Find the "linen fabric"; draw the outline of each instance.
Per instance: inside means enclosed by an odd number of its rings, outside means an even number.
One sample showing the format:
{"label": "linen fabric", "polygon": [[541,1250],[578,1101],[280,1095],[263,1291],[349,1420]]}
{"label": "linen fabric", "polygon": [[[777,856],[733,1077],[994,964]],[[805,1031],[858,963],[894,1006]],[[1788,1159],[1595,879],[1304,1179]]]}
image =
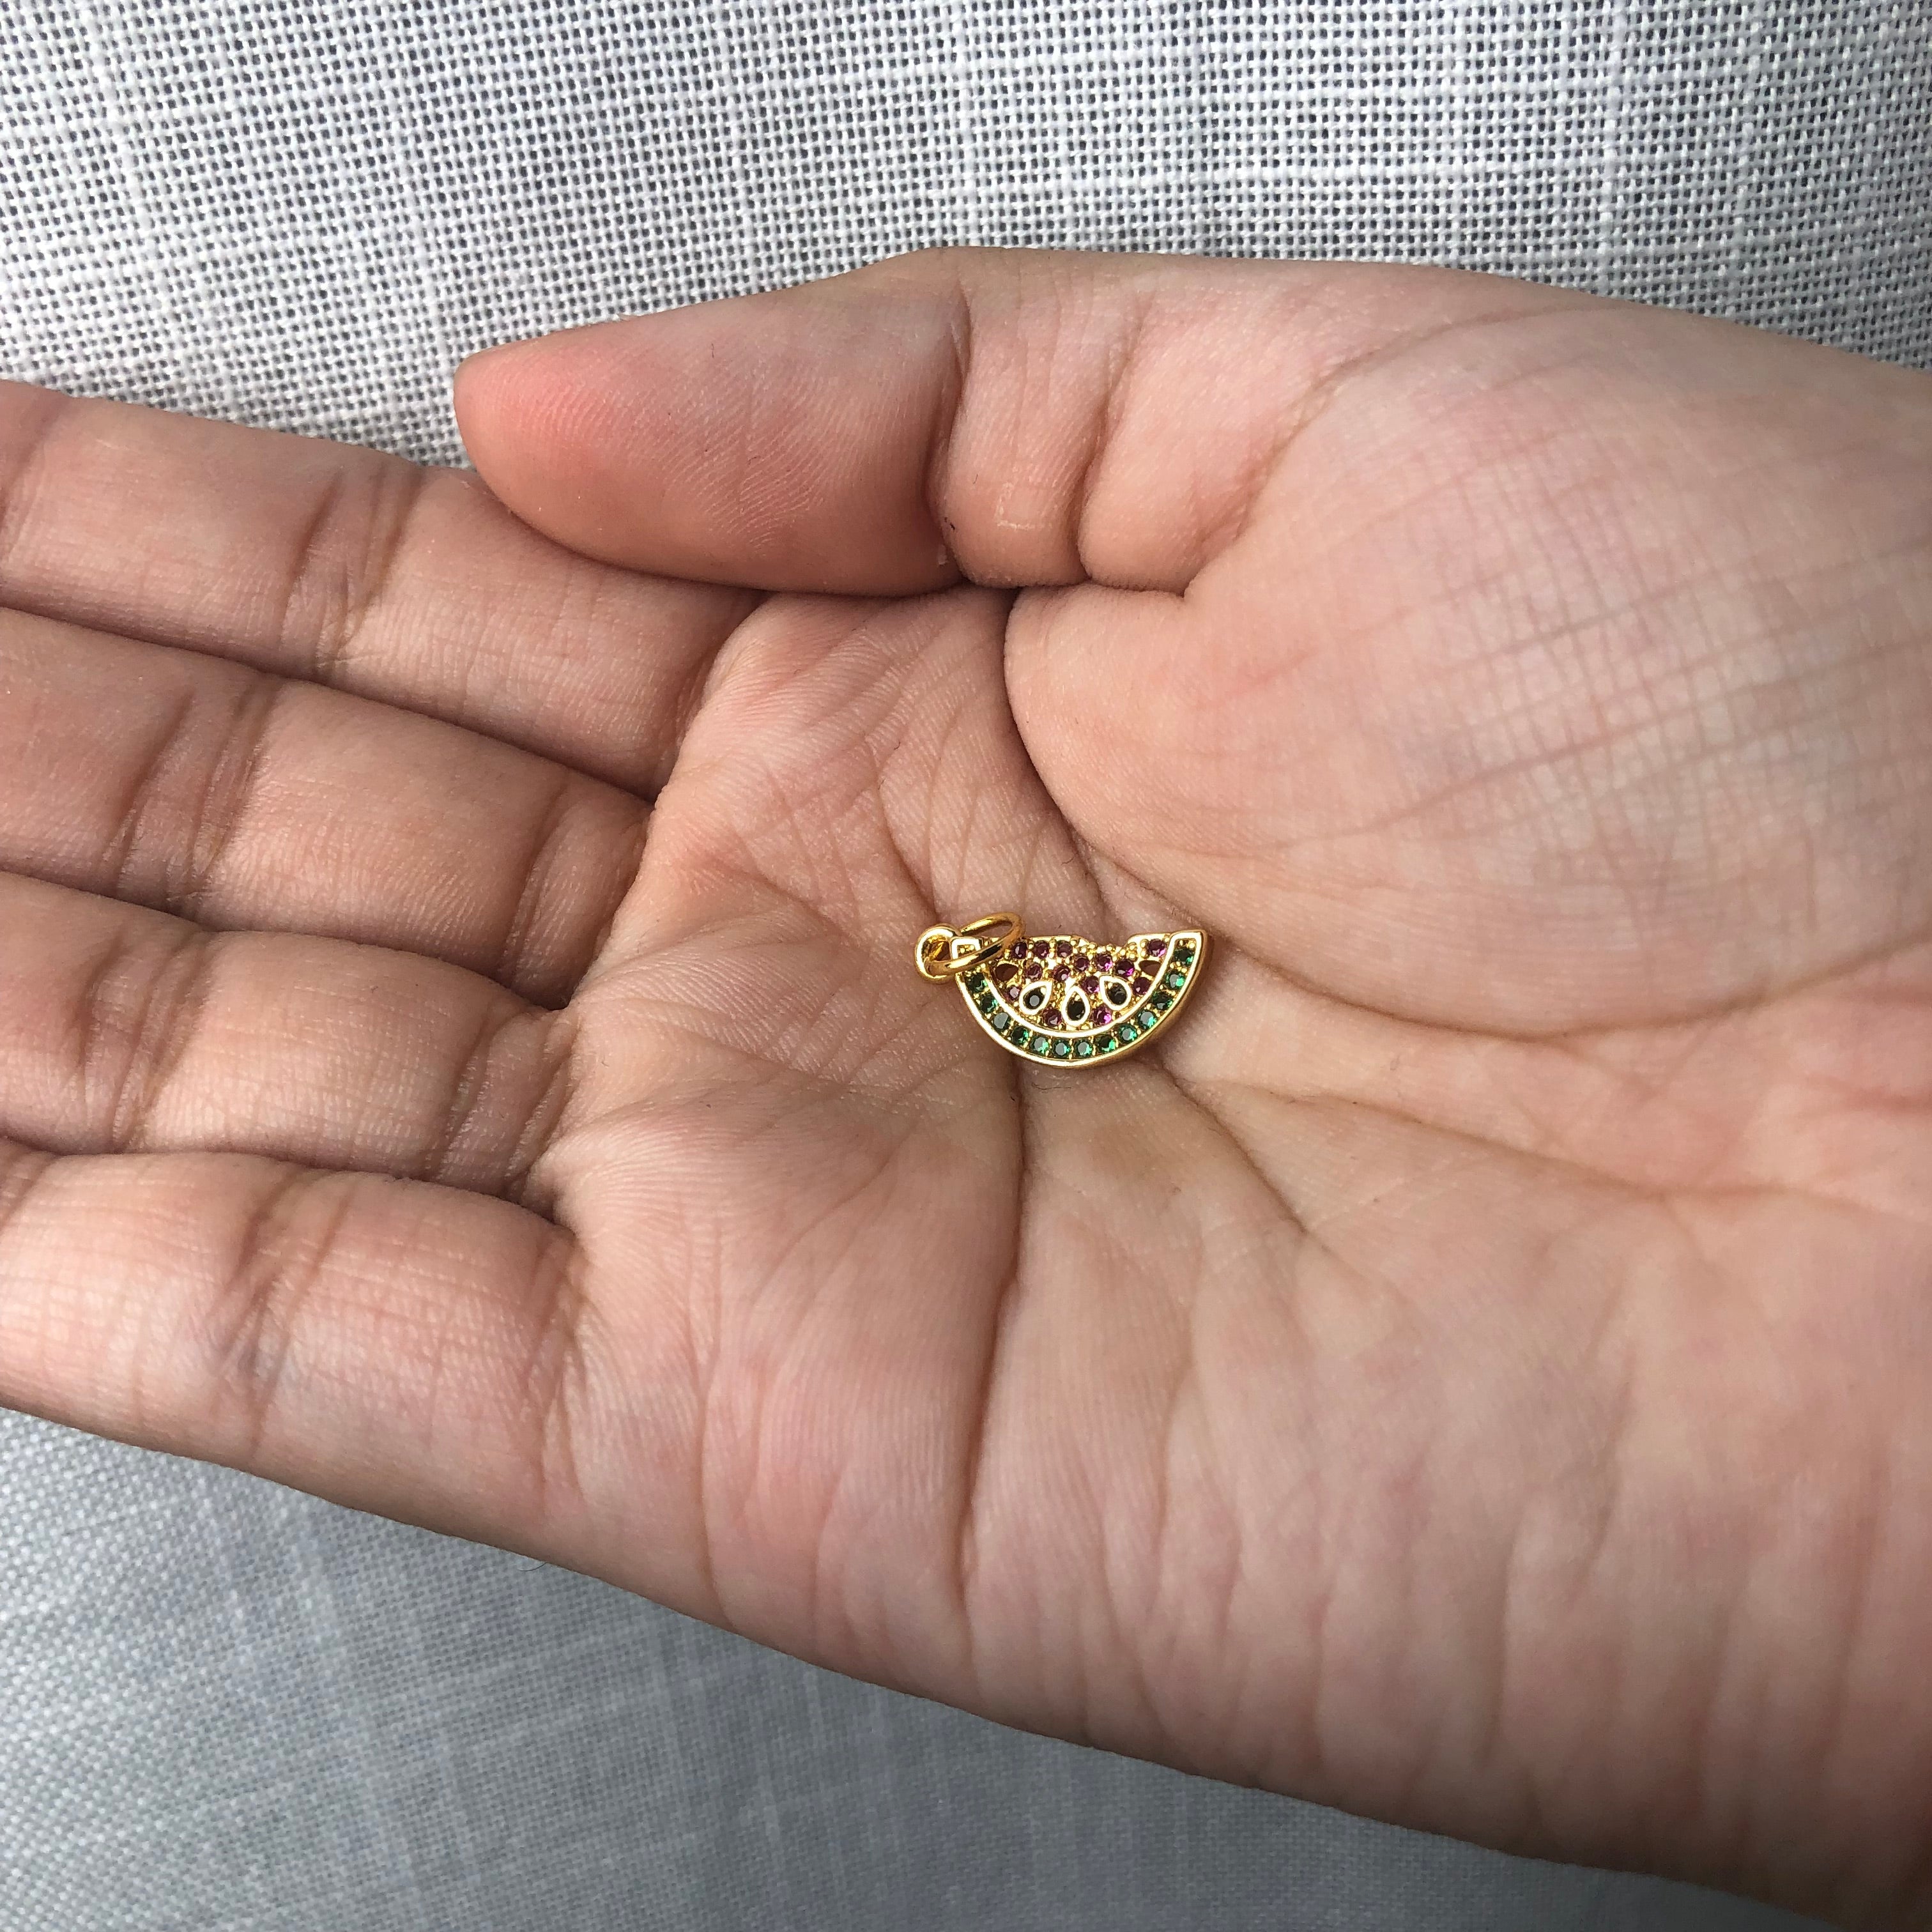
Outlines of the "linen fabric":
{"label": "linen fabric", "polygon": [[[563,326],[800,280],[940,242],[1404,260],[1487,268],[1745,320],[1911,364],[1932,364],[1932,14],[1918,0],[0,0],[0,374],[457,460],[447,378],[470,350]],[[265,1484],[0,1415],[0,1932],[574,1932],[1221,1928],[1764,1932],[1801,1921],[1684,1887],[1514,1860],[1021,1735],[778,1658],[577,1576],[340,1510]]]}

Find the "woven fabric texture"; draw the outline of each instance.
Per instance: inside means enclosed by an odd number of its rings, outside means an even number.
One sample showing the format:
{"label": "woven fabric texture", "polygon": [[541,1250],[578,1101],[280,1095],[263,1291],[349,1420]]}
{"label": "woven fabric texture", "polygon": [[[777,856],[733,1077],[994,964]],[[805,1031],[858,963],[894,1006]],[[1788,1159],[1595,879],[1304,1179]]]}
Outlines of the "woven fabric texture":
{"label": "woven fabric texture", "polygon": [[[817,275],[938,242],[1446,261],[1702,310],[1932,364],[1932,16],[1919,0],[7,0],[0,8],[0,374],[454,460],[446,380],[462,354],[495,340]],[[1029,1738],[809,1670],[573,1576],[336,1510],[263,1484],[0,1416],[0,1932],[723,1932],[723,1928],[1235,1928],[1759,1932],[1798,1921],[1680,1887],[1517,1862]]]}
{"label": "woven fabric texture", "polygon": [[1932,17],[1920,0],[448,0],[430,9],[377,0],[8,0],[0,56],[0,368],[58,386],[370,442],[438,460],[457,456],[446,379],[463,353],[503,338],[831,272],[882,254],[939,242],[1399,258],[1498,270],[1770,324],[1894,359],[1932,362]]}

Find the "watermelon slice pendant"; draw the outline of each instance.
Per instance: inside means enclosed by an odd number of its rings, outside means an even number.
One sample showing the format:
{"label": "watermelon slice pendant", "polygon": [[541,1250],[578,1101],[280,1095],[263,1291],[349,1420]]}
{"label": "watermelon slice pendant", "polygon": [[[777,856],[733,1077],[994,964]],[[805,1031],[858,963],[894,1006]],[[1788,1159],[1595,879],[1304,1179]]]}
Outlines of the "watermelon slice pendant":
{"label": "watermelon slice pendant", "polygon": [[1106,944],[1071,934],[1027,936],[1016,914],[1000,912],[955,928],[936,925],[920,934],[915,949],[917,970],[929,981],[954,981],[976,1023],[999,1045],[1024,1060],[1057,1066],[1078,1067],[1112,1064],[1144,1046],[1168,1026],[1190,996],[1205,961],[1208,941],[1199,929],[1142,934]]}

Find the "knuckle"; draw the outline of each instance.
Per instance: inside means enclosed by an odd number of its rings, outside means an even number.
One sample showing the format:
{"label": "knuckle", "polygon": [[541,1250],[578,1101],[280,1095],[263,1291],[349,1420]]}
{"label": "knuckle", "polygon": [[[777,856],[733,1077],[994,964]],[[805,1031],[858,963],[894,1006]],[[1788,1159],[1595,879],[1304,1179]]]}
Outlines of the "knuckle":
{"label": "knuckle", "polygon": [[106,1120],[107,1144],[116,1150],[142,1146],[177,1068],[193,1042],[208,996],[215,946],[214,936],[185,923],[172,923],[158,944],[152,932],[118,934],[79,997],[75,1023],[76,1066],[82,1090],[102,1097],[96,1117]]}
{"label": "knuckle", "polygon": [[281,632],[286,640],[306,644],[310,679],[320,683],[338,683],[361,628],[392,583],[406,532],[430,472],[398,458],[361,452],[346,452],[318,487],[308,516],[294,529],[282,568]]}
{"label": "knuckle", "polygon": [[241,1459],[252,1462],[259,1455],[286,1394],[305,1308],[326,1274],[361,1178],[292,1168],[273,1179],[242,1222],[227,1265],[207,1302],[206,1351],[218,1397],[230,1412]]}

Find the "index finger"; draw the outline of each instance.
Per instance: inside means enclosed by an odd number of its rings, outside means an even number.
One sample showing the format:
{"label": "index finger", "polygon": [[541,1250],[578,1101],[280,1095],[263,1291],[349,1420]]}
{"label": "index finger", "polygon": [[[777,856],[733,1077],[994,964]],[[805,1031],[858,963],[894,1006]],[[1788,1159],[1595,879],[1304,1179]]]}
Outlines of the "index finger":
{"label": "index finger", "polygon": [[653,792],[668,773],[689,692],[755,596],[616,569],[567,550],[517,520],[475,477],[347,446],[0,382],[0,606],[230,658],[464,724],[635,790]]}

